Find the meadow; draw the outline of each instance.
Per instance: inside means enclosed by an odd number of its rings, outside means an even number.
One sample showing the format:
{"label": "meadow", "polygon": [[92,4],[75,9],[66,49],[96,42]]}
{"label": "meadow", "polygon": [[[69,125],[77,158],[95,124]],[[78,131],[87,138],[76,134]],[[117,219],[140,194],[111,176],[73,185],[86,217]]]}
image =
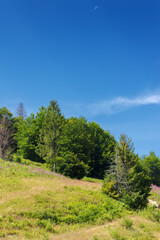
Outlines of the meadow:
{"label": "meadow", "polygon": [[[129,210],[124,204],[110,198],[101,192],[102,181],[89,178],[85,178],[81,180],[74,180],[52,172],[39,163],[35,164],[26,160],[20,163],[6,161],[0,160],[0,239],[18,239],[67,240],[108,240],[112,239],[119,240],[135,239],[140,240],[160,239],[160,212],[158,208],[150,206],[143,210],[135,211]],[[160,189],[153,185],[150,199],[160,202]]]}

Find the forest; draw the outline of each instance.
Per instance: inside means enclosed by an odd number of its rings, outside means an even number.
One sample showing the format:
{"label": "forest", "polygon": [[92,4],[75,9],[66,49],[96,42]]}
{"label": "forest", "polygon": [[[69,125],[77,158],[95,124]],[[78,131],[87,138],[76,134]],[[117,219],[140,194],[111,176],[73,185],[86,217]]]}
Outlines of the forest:
{"label": "forest", "polygon": [[48,107],[41,106],[36,114],[26,115],[23,103],[20,103],[16,110],[15,116],[5,107],[0,108],[0,158],[9,161],[21,163],[22,159],[28,159],[34,162],[42,163],[52,171],[74,179],[81,179],[84,177],[100,179],[105,179],[101,191],[115,199],[119,199],[123,202],[128,204],[128,206],[136,209],[146,207],[152,183],[160,187],[160,159],[154,152],[150,152],[150,155],[141,158],[134,152],[134,145],[131,138],[122,133],[118,143],[110,132],[103,129],[95,122],[89,122],[83,117],[71,117],[66,119],[62,114],[57,101],[52,100]]}

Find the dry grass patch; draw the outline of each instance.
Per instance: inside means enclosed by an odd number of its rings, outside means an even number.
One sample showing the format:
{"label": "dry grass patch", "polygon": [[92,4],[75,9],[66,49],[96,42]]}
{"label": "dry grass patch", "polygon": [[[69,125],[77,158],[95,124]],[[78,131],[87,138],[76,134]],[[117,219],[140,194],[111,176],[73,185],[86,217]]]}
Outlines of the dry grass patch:
{"label": "dry grass patch", "polygon": [[112,239],[119,240],[159,240],[160,238],[160,228],[157,223],[151,221],[138,216],[135,216],[126,219],[128,220],[133,221],[133,225],[130,227],[125,226],[124,221],[125,219],[123,219],[109,223],[107,223],[101,226],[87,228],[79,230],[80,231],[75,231],[68,233],[52,236],[50,236],[49,240],[114,240]]}

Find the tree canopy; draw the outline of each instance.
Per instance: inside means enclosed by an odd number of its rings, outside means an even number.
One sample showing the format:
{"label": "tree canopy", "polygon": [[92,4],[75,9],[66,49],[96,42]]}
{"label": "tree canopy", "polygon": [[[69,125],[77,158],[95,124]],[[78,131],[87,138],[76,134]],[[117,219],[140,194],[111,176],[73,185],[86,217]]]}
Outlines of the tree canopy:
{"label": "tree canopy", "polygon": [[148,169],[151,179],[152,183],[158,186],[160,186],[160,159],[154,152],[150,152],[149,156],[145,156],[143,160],[143,162],[144,166]]}

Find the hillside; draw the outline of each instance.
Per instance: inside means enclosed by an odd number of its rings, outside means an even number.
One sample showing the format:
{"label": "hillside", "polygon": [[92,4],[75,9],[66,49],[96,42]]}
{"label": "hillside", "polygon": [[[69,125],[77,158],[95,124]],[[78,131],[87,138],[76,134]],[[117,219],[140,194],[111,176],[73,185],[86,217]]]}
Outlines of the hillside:
{"label": "hillside", "polygon": [[[0,239],[39,239],[76,240],[80,239],[83,240],[88,239],[93,240],[116,239],[124,240],[127,239],[160,239],[160,228],[159,224],[160,218],[160,214],[159,210],[151,207],[142,211],[135,212],[127,210],[123,204],[106,196],[101,193],[101,182],[90,182],[70,179],[61,175],[55,174],[46,169],[43,169],[41,163],[37,166],[31,165],[25,165],[17,163],[7,162],[0,160]],[[154,193],[153,197],[155,201],[159,193]]]}

